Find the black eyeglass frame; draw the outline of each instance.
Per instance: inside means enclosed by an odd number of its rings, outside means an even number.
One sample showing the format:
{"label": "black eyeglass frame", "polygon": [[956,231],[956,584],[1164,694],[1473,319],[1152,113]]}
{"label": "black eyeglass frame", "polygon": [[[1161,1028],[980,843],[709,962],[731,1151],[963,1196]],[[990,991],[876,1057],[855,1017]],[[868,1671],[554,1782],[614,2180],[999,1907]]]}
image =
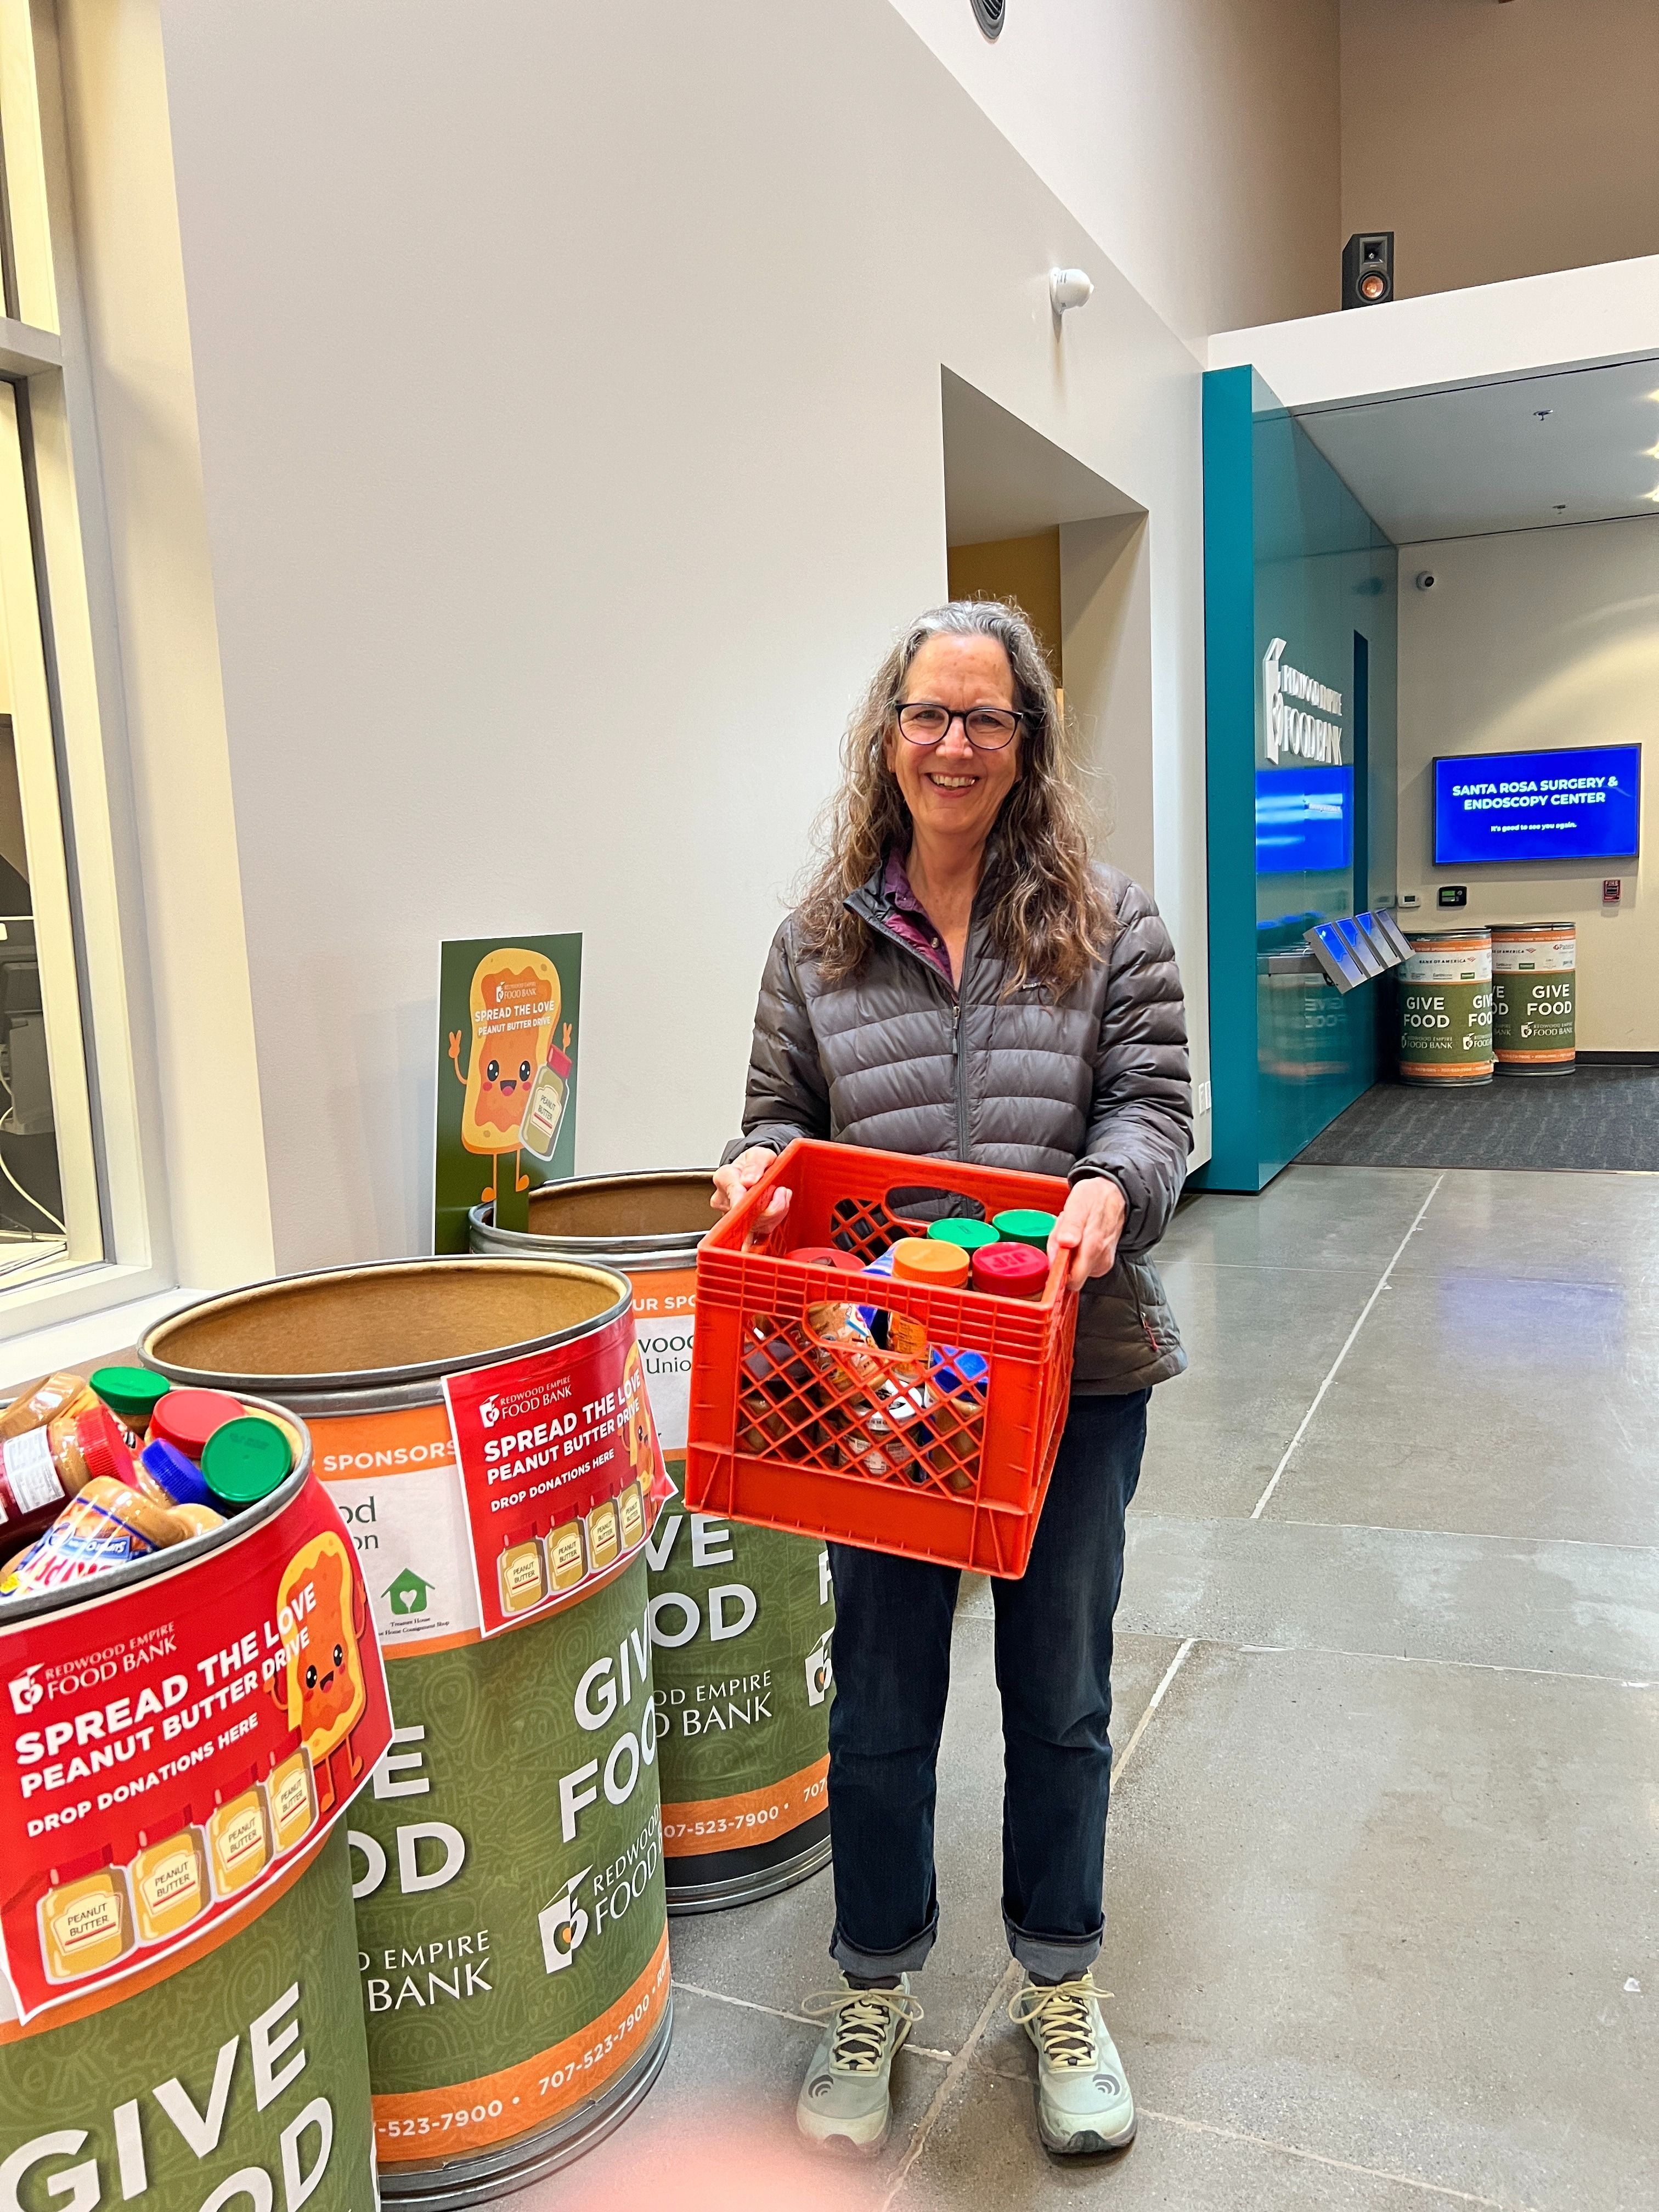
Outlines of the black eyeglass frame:
{"label": "black eyeglass frame", "polygon": [[[1000,751],[1012,744],[1022,726],[1030,725],[1032,718],[1027,710],[980,706],[966,710],[949,710],[939,702],[908,701],[898,702],[894,710],[899,732],[906,742],[921,748],[931,749],[945,742],[954,724],[961,721],[964,736],[971,749],[976,751]],[[985,744],[976,741],[968,728],[969,715],[981,713],[1011,716],[1015,726],[998,744]],[[948,716],[945,728],[934,737],[917,738],[905,728],[904,715],[912,709],[924,709],[932,713],[945,712]]]}

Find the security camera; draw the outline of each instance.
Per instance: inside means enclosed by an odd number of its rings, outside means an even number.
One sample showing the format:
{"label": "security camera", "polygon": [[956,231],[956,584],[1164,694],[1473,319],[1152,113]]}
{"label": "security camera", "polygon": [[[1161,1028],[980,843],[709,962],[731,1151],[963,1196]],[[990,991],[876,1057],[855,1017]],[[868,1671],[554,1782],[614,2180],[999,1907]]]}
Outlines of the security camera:
{"label": "security camera", "polygon": [[1091,278],[1082,269],[1052,269],[1049,281],[1052,308],[1056,315],[1062,315],[1068,311],[1086,304],[1094,289]]}
{"label": "security camera", "polygon": [[1433,571],[1426,569],[1417,573],[1414,580],[1417,589],[1423,592],[1431,591],[1436,587],[1437,577]]}

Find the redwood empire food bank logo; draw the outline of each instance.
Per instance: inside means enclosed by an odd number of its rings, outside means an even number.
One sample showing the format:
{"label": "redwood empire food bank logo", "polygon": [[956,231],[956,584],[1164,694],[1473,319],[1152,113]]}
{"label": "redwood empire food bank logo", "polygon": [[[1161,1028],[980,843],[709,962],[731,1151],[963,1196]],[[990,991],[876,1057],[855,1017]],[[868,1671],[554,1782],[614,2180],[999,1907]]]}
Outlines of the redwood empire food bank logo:
{"label": "redwood empire food bank logo", "polygon": [[37,1662],[10,1680],[9,1688],[14,1713],[21,1717],[27,1715],[44,1701],[46,1690],[38,1679],[42,1668]]}
{"label": "redwood empire food bank logo", "polygon": [[[1335,766],[1343,764],[1342,732],[1343,695],[1282,661],[1287,641],[1274,636],[1263,657],[1261,666],[1264,746],[1268,760],[1277,767],[1283,754]],[[1288,700],[1307,701],[1307,708],[1286,703]]]}

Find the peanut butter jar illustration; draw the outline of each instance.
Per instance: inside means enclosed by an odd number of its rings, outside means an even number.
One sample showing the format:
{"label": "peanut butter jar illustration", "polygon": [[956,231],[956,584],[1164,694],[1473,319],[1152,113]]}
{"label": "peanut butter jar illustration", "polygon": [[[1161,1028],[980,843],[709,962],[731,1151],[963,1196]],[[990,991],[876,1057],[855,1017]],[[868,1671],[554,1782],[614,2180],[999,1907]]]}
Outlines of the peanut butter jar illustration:
{"label": "peanut butter jar illustration", "polygon": [[304,1838],[318,1818],[319,1805],[312,1760],[307,1746],[301,1741],[287,1757],[278,1759],[274,1754],[265,1788],[275,1852],[280,1856]]}
{"label": "peanut butter jar illustration", "polygon": [[547,1565],[541,1540],[532,1538],[504,1549],[496,1564],[502,1611],[510,1615],[525,1613],[540,1603],[548,1595]]}
{"label": "peanut butter jar illustration", "polygon": [[133,1948],[137,1939],[125,1869],[111,1864],[112,1851],[108,1848],[51,1870],[50,1885],[38,1908],[43,1961],[47,1976],[55,1982],[67,1982],[107,1967]]}
{"label": "peanut butter jar illustration", "polygon": [[556,1527],[545,1540],[550,1584],[555,1594],[575,1589],[584,1578],[586,1568],[581,1523],[575,1520]]}
{"label": "peanut butter jar illustration", "polygon": [[205,1838],[202,1828],[193,1821],[189,1803],[138,1831],[139,1850],[128,1868],[138,1942],[149,1944],[167,1941],[190,1925],[212,1901]]}
{"label": "peanut butter jar illustration", "polygon": [[593,1571],[598,1571],[608,1566],[618,1557],[620,1549],[617,1504],[615,1500],[605,1500],[592,1509],[586,1519],[588,1555]]}
{"label": "peanut butter jar illustration", "polygon": [[230,1796],[216,1790],[215,1808],[205,1826],[214,1890],[219,1898],[232,1897],[257,1880],[270,1863],[273,1855],[270,1812],[265,1795],[252,1768],[248,1770],[243,1784]]}
{"label": "peanut butter jar illustration", "polygon": [[635,1480],[626,1486],[617,1500],[621,1545],[623,1551],[632,1551],[641,1543],[646,1534],[646,1516],[644,1500],[640,1481]]}

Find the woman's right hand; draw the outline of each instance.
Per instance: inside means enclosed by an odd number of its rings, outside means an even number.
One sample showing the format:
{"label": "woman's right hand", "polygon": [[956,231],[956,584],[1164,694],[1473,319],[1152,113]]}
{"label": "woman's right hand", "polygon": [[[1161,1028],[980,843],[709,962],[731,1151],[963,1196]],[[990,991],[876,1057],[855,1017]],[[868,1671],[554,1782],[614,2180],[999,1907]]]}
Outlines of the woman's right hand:
{"label": "woman's right hand", "polygon": [[[731,1163],[714,1170],[711,1207],[721,1214],[731,1210],[772,1164],[778,1155],[768,1146],[750,1146]],[[771,1220],[787,1209],[791,1194],[781,1188],[774,1194],[762,1218]]]}

